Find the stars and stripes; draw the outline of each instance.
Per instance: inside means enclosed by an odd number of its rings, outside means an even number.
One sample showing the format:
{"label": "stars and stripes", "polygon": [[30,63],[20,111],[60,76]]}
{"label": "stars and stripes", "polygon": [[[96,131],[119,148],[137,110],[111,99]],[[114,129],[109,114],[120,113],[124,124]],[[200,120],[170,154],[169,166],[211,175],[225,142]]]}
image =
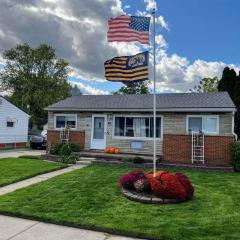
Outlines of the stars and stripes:
{"label": "stars and stripes", "polygon": [[110,18],[108,22],[109,27],[108,34],[108,41],[111,42],[115,41],[122,42],[139,42],[143,44],[149,44],[149,32],[150,18],[148,17],[130,16],[125,15],[115,18]]}
{"label": "stars and stripes", "polygon": [[130,82],[137,82],[141,81],[148,80],[148,52],[144,52],[136,55],[131,56],[127,56],[115,57],[111,59],[106,61],[104,65],[105,67],[105,78],[110,81],[121,82],[125,83]]}

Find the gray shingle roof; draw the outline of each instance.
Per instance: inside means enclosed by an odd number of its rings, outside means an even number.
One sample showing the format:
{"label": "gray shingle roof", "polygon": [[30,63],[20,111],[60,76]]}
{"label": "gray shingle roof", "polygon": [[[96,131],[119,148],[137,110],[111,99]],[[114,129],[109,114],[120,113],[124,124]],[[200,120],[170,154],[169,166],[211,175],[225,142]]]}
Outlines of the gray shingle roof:
{"label": "gray shingle roof", "polygon": [[[47,107],[46,110],[59,111],[63,110],[68,111],[74,110],[75,111],[144,111],[152,111],[153,105],[153,95],[83,95],[79,96],[73,96],[54,104]],[[178,93],[158,94],[156,97],[157,109],[160,111],[167,111],[171,112],[178,111],[217,111],[226,112],[235,110],[235,106],[227,92],[219,92],[215,93]]]}

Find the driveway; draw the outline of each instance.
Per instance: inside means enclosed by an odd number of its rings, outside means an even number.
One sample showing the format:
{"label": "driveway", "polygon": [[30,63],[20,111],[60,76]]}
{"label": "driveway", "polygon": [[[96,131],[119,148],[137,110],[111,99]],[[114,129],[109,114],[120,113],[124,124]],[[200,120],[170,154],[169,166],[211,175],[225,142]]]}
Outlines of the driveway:
{"label": "driveway", "polygon": [[75,240],[134,240],[133,238],[129,238],[120,236],[113,235],[101,232],[97,232],[93,231],[76,228],[68,227],[57,225],[39,222],[40,221],[35,221],[18,218],[0,215],[0,240],[47,240],[45,239],[54,240],[70,240],[68,239]]}
{"label": "driveway", "polygon": [[1,150],[0,153],[0,158],[14,157],[18,157],[22,155],[34,155],[38,156],[43,154],[47,152],[44,150],[40,150],[24,149],[12,149],[10,150]]}

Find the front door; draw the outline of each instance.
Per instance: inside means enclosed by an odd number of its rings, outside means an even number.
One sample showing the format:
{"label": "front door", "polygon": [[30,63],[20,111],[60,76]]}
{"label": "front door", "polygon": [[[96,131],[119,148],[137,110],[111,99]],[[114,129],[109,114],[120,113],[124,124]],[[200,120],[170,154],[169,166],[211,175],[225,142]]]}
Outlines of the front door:
{"label": "front door", "polygon": [[91,143],[91,149],[104,149],[106,146],[106,123],[107,119],[106,115],[93,115],[92,118],[92,126]]}

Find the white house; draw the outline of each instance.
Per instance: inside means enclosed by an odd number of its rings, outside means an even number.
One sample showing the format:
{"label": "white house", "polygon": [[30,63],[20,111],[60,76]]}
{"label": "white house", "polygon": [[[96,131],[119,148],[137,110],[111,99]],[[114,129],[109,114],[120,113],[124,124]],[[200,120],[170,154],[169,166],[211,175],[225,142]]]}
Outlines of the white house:
{"label": "white house", "polygon": [[25,147],[28,140],[28,127],[29,115],[8,101],[4,98],[0,96],[0,148],[11,147]]}

